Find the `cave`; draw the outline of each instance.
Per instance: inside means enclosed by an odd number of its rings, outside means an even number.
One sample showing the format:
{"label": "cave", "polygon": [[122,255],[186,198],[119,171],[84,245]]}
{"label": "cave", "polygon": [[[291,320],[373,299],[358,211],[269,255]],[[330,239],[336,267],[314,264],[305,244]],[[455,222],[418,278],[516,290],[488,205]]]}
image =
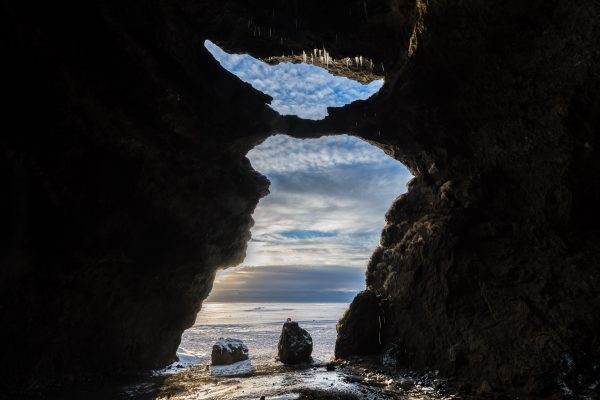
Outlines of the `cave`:
{"label": "cave", "polygon": [[[269,179],[269,194],[261,199],[252,215],[254,222],[244,261],[238,266],[217,271],[211,292],[204,302],[193,326],[184,331],[177,353],[179,360],[168,367],[163,373],[169,373],[210,362],[210,350],[214,342],[221,337],[240,339],[249,349],[249,359],[242,370],[271,371],[275,369],[280,376],[287,374],[273,365],[282,322],[290,317],[311,335],[313,364],[329,362],[334,354],[337,323],[356,294],[365,289],[365,270],[370,256],[377,245],[387,209],[394,199],[406,190],[406,182],[412,178],[404,166],[375,147],[357,138],[345,135],[325,136],[318,139],[297,139],[275,134],[254,148],[246,155],[254,169]],[[298,112],[314,114],[321,112],[305,98]],[[304,86],[309,79],[302,75],[298,82]],[[302,96],[307,97],[315,91],[310,87]],[[303,380],[310,382],[313,377],[309,376]],[[259,381],[251,384],[260,387]]]}
{"label": "cave", "polygon": [[[600,352],[600,296],[599,247],[600,161],[596,154],[600,124],[600,6],[596,0],[508,1],[367,0],[333,1],[148,0],[124,4],[107,1],[32,5],[14,1],[4,4],[1,18],[5,39],[5,121],[0,150],[2,187],[0,315],[5,346],[0,367],[3,394],[39,393],[49,386],[163,367],[172,362],[183,331],[191,325],[209,292],[217,269],[239,264],[243,259],[257,202],[268,193],[268,180],[252,168],[245,156],[251,148],[275,133],[303,139],[345,132],[372,143],[405,165],[414,177],[405,192],[388,209],[380,245],[367,265],[366,290],[357,296],[340,322],[336,348],[337,358],[386,353],[401,368],[437,370],[464,390],[487,395],[573,397],[597,387]],[[233,53],[247,53],[270,63],[301,57],[312,49],[323,49],[333,61],[330,72],[360,79],[383,76],[386,82],[376,96],[331,109],[322,121],[280,114],[267,105],[272,99],[221,68],[203,45],[206,39]],[[335,68],[341,60],[365,59],[365,69]]]}

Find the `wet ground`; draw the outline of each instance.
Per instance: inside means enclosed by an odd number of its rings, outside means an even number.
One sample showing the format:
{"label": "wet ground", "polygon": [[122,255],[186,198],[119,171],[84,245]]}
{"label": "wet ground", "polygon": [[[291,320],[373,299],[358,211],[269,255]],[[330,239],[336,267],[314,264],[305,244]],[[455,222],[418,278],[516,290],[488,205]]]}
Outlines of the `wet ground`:
{"label": "wet ground", "polygon": [[[85,400],[224,399],[280,399],[453,399],[445,381],[434,372],[426,373],[397,372],[386,362],[387,367],[384,372],[383,360],[355,359],[352,363],[346,362],[337,363],[334,371],[327,371],[326,363],[332,359],[336,336],[335,324],[347,305],[343,303],[283,303],[255,304],[209,303],[204,305],[195,325],[186,331],[182,338],[182,346],[177,353],[179,361],[162,370],[149,373],[101,381],[96,376],[87,384],[57,388],[52,393],[51,399],[62,400]],[[313,335],[313,363],[293,368],[284,365],[276,360],[276,344],[280,335],[282,322],[291,314]],[[221,336],[242,339],[250,351],[249,365],[210,368],[210,351],[214,342]],[[224,376],[235,372],[238,376]]]}
{"label": "wet ground", "polygon": [[270,400],[350,400],[354,399],[375,400],[397,399],[402,400],[500,400],[533,399],[556,400],[589,400],[598,399],[596,388],[577,394],[555,393],[540,397],[512,395],[498,390],[481,394],[480,390],[460,388],[460,395],[455,388],[461,386],[458,382],[440,377],[436,372],[395,371],[392,367],[383,367],[375,360],[358,359],[351,362],[345,361],[336,363],[334,371],[328,371],[325,364],[320,362],[291,368],[273,360],[269,362],[254,362],[252,372],[244,376],[215,376],[214,371],[210,366],[203,364],[186,367],[176,363],[173,368],[132,376],[123,376],[117,380],[105,380],[54,388],[32,397],[36,399],[63,400],[200,400],[261,399]]}
{"label": "wet ground", "polygon": [[263,395],[265,400],[304,399],[370,399],[374,400],[393,399],[456,399],[446,387],[445,382],[434,373],[423,374],[393,373],[369,369],[366,365],[344,363],[336,365],[335,371],[327,371],[325,364],[319,363],[292,368],[273,362],[254,365],[256,371],[248,376],[217,377],[212,374],[209,366],[201,365],[184,368],[166,375],[149,374],[130,378],[128,383],[105,383],[98,387],[82,387],[70,389],[67,393],[63,391],[53,398],[68,399],[83,398],[92,400],[101,399],[137,400],[164,399],[180,400],[203,399],[209,400],[226,399],[260,399]]}

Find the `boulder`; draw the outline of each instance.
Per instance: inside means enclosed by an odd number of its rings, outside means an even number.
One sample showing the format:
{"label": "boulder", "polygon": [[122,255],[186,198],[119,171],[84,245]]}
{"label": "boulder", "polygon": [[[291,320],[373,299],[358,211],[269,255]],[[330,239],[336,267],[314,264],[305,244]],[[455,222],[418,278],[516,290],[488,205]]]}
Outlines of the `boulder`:
{"label": "boulder", "polygon": [[229,338],[221,338],[213,345],[211,359],[212,365],[226,365],[241,361],[248,359],[248,348],[241,340]]}
{"label": "boulder", "polygon": [[278,355],[280,361],[286,364],[295,364],[310,361],[313,345],[312,338],[308,332],[300,327],[297,322],[293,322],[289,320],[284,323],[278,345]]}

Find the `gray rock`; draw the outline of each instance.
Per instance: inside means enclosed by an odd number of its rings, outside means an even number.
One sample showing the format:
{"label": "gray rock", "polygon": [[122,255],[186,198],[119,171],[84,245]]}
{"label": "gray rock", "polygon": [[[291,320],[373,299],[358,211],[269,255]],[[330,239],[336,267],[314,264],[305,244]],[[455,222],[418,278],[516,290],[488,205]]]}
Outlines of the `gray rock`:
{"label": "gray rock", "polygon": [[300,327],[297,322],[288,321],[284,323],[278,345],[278,355],[280,361],[286,364],[295,364],[310,361],[313,345],[312,339],[309,333]]}
{"label": "gray rock", "polygon": [[221,338],[213,345],[211,359],[212,365],[226,365],[241,361],[248,359],[248,348],[241,340],[229,338]]}

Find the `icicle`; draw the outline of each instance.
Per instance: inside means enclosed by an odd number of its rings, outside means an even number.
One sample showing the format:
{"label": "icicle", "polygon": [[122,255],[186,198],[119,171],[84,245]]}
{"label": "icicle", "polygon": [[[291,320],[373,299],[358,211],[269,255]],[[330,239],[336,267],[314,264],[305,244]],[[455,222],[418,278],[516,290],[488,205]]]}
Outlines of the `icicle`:
{"label": "icicle", "polygon": [[383,344],[381,342],[381,333],[379,330],[378,335],[379,345]]}
{"label": "icicle", "polygon": [[382,325],[381,320],[381,316],[378,316],[379,324],[379,328],[381,331]]}
{"label": "icicle", "polygon": [[269,37],[272,37],[272,30],[270,26],[269,29]]}
{"label": "icicle", "polygon": [[307,56],[304,50],[302,52],[302,59],[304,63],[307,63]]}

